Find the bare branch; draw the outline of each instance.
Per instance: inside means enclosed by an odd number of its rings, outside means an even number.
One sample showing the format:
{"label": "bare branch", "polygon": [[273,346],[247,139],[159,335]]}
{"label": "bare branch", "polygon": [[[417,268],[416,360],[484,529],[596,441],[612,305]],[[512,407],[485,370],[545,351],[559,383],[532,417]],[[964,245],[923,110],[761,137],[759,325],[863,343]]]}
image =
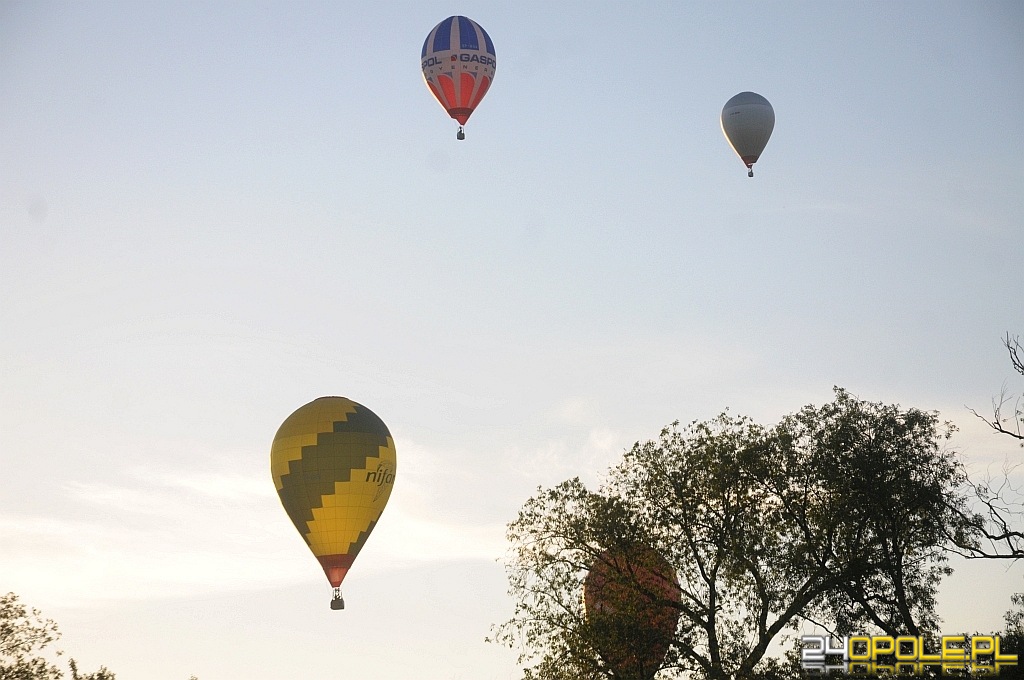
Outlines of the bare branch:
{"label": "bare branch", "polygon": [[[1021,441],[1024,448],[1024,393],[1015,397],[1009,393],[1005,382],[997,399],[993,397],[992,404],[993,415],[991,419],[981,415],[971,408],[967,407],[970,412],[984,422],[997,433],[1006,435]],[[1024,347],[1019,336],[1013,338],[1008,332],[1003,340],[1003,344],[1009,355],[1012,367],[1018,373],[1024,376]]]}
{"label": "bare branch", "polygon": [[1022,347],[1021,340],[1019,336],[1011,338],[1008,332],[1004,340],[1004,345],[1009,353],[1012,365],[1015,370],[1022,375],[1024,375],[1024,347]]}

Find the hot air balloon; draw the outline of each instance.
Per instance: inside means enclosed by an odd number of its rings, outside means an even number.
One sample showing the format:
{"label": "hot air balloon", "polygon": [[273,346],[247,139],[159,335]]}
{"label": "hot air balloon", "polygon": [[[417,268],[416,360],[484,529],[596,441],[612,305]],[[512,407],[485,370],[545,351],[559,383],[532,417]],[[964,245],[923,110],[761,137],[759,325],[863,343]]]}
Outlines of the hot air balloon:
{"label": "hot air balloon", "polygon": [[741,92],[727,101],[721,115],[721,127],[729,143],[748,168],[748,176],[753,177],[753,164],[757,161],[769,140],[775,124],[775,115],[771,104],[761,95],[751,92]]}
{"label": "hot air balloon", "polygon": [[494,77],[496,66],[494,45],[485,30],[472,20],[463,16],[451,16],[441,22],[430,31],[424,43],[421,54],[421,67],[427,86],[449,115],[459,123],[457,139],[465,139],[463,127],[488,90]]}
{"label": "hot air balloon", "polygon": [[584,602],[587,621],[592,628],[599,653],[618,678],[652,678],[664,660],[674,635],[680,614],[681,590],[674,569],[658,552],[648,547],[640,546],[628,551],[604,551],[592,564],[584,581]]}
{"label": "hot air balloon", "polygon": [[344,397],[330,396],[319,398],[299,408],[286,419],[276,433],[271,449],[271,472],[283,507],[323,569],[334,591],[331,609],[344,609],[340,586],[379,519],[392,491],[396,470],[396,452],[394,443],[386,424],[368,408]]}

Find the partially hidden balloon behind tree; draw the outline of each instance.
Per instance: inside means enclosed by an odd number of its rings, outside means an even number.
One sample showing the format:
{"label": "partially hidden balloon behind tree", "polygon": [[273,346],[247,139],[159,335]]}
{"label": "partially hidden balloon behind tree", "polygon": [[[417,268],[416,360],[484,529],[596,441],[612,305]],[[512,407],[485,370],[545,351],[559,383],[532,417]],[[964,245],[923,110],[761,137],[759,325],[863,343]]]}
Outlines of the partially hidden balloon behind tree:
{"label": "partially hidden balloon behind tree", "polygon": [[722,110],[721,125],[724,135],[736,153],[748,168],[748,176],[753,177],[753,165],[759,158],[768,142],[774,128],[775,114],[772,106],[765,97],[753,92],[742,92],[729,99]]}
{"label": "partially hidden balloon behind tree", "polygon": [[379,519],[391,494],[397,467],[396,449],[388,428],[378,416],[365,406],[344,397],[330,396],[316,399],[293,412],[277,430],[271,449],[271,472],[282,504],[289,517],[324,571],[335,592],[331,605],[334,610],[345,607],[340,592],[341,584]]}
{"label": "partially hidden balloon behind tree", "polygon": [[681,611],[682,594],[675,570],[656,550],[645,546],[637,546],[629,550],[606,550],[595,559],[584,580],[584,603],[587,622],[595,645],[602,658],[618,678],[650,678],[657,672],[665,658],[675,634]]}
{"label": "partially hidden balloon behind tree", "polygon": [[496,58],[494,46],[487,32],[475,22],[464,16],[451,16],[441,22],[430,31],[423,45],[421,53],[421,67],[426,84],[434,96],[452,118],[459,122],[458,139],[464,139],[464,126],[490,87],[496,71]]}

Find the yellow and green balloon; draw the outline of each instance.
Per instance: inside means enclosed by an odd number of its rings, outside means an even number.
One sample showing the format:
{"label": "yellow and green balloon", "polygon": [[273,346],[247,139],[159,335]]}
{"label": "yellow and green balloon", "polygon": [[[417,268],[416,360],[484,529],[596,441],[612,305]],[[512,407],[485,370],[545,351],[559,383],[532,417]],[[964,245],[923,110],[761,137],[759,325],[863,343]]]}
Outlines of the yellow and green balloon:
{"label": "yellow and green balloon", "polygon": [[397,463],[395,443],[385,423],[367,407],[344,397],[331,396],[319,398],[299,408],[286,419],[276,433],[271,450],[271,471],[282,505],[298,531],[322,567],[335,592],[332,608],[339,609],[343,607],[339,589],[353,563],[379,519],[392,491]]}

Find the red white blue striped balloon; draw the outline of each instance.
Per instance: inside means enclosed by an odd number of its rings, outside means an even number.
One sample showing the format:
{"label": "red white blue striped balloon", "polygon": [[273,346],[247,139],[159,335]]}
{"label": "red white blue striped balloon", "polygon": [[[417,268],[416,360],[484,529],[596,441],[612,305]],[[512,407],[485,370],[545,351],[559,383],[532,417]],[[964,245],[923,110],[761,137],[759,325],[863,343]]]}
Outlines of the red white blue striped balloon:
{"label": "red white blue striped balloon", "polygon": [[451,16],[441,22],[430,31],[424,43],[421,55],[421,67],[427,86],[452,118],[464,125],[487,92],[494,77],[496,66],[494,46],[486,31],[475,22],[465,16]]}

